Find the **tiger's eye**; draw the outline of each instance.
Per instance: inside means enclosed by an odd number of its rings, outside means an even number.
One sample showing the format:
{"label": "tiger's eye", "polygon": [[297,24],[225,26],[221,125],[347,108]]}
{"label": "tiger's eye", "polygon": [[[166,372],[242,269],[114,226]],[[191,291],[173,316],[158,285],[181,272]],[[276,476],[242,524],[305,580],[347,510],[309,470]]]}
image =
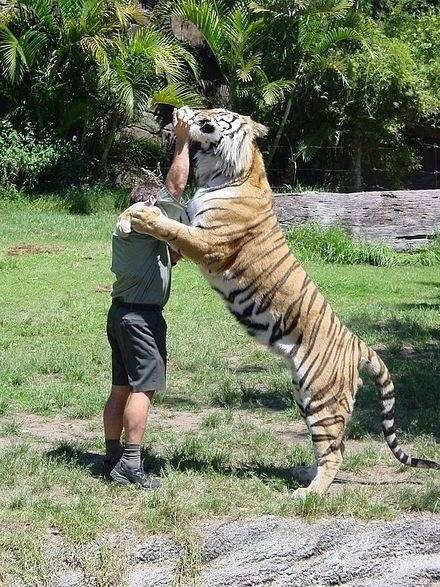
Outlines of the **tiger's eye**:
{"label": "tiger's eye", "polygon": [[210,134],[214,132],[215,128],[212,124],[206,123],[201,126],[201,131],[207,134]]}

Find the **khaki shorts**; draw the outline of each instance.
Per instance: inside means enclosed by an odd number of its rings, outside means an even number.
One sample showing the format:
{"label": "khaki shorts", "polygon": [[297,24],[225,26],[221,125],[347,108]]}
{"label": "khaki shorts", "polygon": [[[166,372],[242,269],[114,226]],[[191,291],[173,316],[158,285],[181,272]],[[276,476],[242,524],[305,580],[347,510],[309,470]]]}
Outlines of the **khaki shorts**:
{"label": "khaki shorts", "polygon": [[154,309],[133,309],[126,305],[121,305],[113,303],[108,312],[107,327],[107,337],[112,350],[112,384],[119,386],[131,386],[134,392],[145,391],[156,391],[165,389],[166,383],[166,336],[167,326],[160,308]]}

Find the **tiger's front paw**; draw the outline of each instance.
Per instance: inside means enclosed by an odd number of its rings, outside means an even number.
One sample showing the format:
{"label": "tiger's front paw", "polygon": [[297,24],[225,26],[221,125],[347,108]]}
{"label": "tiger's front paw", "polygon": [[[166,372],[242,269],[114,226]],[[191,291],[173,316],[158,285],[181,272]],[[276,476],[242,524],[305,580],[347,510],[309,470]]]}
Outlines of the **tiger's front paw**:
{"label": "tiger's front paw", "polygon": [[116,228],[116,233],[120,238],[124,238],[128,236],[132,231],[131,220],[133,212],[141,210],[147,206],[142,202],[138,202],[140,203],[136,203],[125,210],[119,217],[117,221]]}
{"label": "tiger's front paw", "polygon": [[134,211],[131,215],[131,225],[132,229],[139,233],[146,234],[151,234],[154,230],[157,225],[157,221],[161,215],[160,209],[154,206],[150,206]]}

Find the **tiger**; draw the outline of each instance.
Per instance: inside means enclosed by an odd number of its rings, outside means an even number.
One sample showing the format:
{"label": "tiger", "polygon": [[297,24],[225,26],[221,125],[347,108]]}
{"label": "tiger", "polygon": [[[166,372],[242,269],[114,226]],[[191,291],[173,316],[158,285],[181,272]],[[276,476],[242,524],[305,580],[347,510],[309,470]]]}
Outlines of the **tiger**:
{"label": "tiger", "polygon": [[388,369],[377,353],[343,324],[289,248],[273,208],[273,194],[268,181],[262,156],[256,141],[267,134],[267,128],[244,115],[218,108],[191,111],[190,139],[196,146],[194,167],[197,190],[187,205],[187,223],[166,218],[158,208],[135,205],[120,215],[117,229],[122,236],[131,230],[151,235],[166,242],[181,255],[197,264],[213,289],[221,296],[230,312],[253,338],[286,360],[291,370],[294,384],[293,393],[299,411],[310,433],[316,461],[315,474],[308,487],[300,487],[292,494],[301,500],[311,493],[322,495],[326,492],[338,473],[343,459],[345,429],[352,414],[357,392],[362,385],[359,373],[363,368],[372,376],[378,389],[381,405],[381,424],[386,443],[398,461],[413,467],[440,469],[440,463],[410,456],[400,448],[395,431],[395,397],[394,386]]}

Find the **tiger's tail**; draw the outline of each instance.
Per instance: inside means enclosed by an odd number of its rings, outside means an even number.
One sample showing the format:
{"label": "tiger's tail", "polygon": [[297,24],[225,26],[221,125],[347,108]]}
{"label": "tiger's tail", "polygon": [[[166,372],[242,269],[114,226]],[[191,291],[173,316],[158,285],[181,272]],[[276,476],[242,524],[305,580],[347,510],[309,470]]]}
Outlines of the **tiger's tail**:
{"label": "tiger's tail", "polygon": [[440,463],[431,460],[416,458],[409,455],[400,447],[396,435],[394,417],[395,419],[395,409],[394,411],[395,400],[394,385],[387,367],[375,351],[362,343],[362,356],[364,365],[372,375],[379,392],[382,409],[381,412],[381,420],[382,430],[386,441],[390,449],[397,460],[406,465],[413,467],[440,470]]}

